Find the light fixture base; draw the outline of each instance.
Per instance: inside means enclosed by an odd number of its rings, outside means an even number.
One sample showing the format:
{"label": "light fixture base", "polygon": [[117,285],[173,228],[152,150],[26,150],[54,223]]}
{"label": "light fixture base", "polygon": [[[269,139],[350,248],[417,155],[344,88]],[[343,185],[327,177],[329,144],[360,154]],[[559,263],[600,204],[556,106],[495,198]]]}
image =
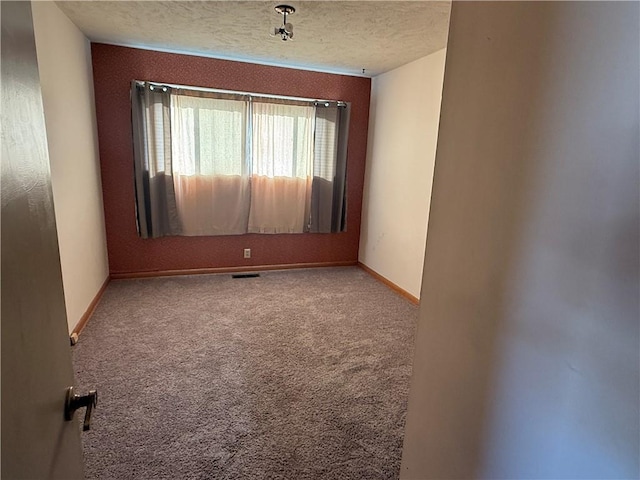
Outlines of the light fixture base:
{"label": "light fixture base", "polygon": [[289,5],[282,4],[274,7],[275,11],[280,14],[283,15],[289,15],[295,13],[295,8]]}

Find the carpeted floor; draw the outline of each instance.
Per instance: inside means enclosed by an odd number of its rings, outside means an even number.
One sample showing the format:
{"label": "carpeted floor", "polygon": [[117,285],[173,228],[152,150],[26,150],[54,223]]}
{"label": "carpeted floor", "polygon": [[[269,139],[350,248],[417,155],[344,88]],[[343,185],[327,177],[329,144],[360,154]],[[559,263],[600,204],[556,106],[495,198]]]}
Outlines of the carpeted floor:
{"label": "carpeted floor", "polygon": [[113,281],[73,350],[76,383],[82,391],[97,387],[100,401],[92,419],[92,430],[82,433],[87,478],[116,479],[384,479],[397,478],[399,473],[417,308],[357,267],[262,272],[260,278],[232,279],[230,275],[209,275]]}

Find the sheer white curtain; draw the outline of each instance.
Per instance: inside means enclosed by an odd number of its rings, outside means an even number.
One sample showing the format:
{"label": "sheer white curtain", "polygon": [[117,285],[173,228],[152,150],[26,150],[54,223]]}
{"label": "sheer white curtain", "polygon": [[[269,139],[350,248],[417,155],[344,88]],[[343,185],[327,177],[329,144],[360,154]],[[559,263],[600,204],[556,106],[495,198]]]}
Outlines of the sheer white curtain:
{"label": "sheer white curtain", "polygon": [[251,125],[252,143],[251,207],[247,231],[255,233],[302,233],[308,228],[313,170],[313,145],[315,122],[315,107],[311,105],[300,105],[255,101],[252,105]]}
{"label": "sheer white curtain", "polygon": [[246,233],[251,198],[247,157],[247,140],[246,131],[248,112],[248,101],[182,95],[171,95],[172,154],[176,203],[184,235],[222,235]]}

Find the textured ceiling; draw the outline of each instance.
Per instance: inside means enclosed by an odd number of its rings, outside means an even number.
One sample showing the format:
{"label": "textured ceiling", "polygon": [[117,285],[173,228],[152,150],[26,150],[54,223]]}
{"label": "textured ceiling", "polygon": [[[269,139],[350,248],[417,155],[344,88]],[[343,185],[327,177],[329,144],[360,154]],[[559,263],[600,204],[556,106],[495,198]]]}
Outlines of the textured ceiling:
{"label": "textured ceiling", "polygon": [[297,11],[287,19],[294,25],[295,40],[286,42],[269,34],[273,27],[282,25],[282,16],[274,12],[274,6],[282,2],[246,1],[137,1],[56,1],[57,5],[92,41],[173,51],[223,58],[357,75],[375,76],[446,47],[450,6],[448,1],[290,1]]}

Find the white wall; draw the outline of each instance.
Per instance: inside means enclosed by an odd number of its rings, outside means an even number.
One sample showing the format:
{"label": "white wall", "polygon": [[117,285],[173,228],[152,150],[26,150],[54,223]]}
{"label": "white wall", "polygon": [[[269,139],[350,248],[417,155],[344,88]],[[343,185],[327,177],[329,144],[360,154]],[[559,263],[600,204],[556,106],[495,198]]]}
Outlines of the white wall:
{"label": "white wall", "polygon": [[421,302],[403,453],[401,479],[637,479],[640,473],[639,253],[640,233],[640,31],[638,2],[453,2]]}
{"label": "white wall", "polygon": [[83,315],[108,276],[108,268],[98,151],[92,72],[89,42],[77,28],[59,9],[54,2],[32,2],[33,19],[47,133],[56,219],[58,234],[68,325],[70,332]]}
{"label": "white wall", "polygon": [[420,296],[423,262],[433,174],[446,49],[434,53],[374,78],[372,84],[362,223],[359,254],[359,261],[416,297]]}

